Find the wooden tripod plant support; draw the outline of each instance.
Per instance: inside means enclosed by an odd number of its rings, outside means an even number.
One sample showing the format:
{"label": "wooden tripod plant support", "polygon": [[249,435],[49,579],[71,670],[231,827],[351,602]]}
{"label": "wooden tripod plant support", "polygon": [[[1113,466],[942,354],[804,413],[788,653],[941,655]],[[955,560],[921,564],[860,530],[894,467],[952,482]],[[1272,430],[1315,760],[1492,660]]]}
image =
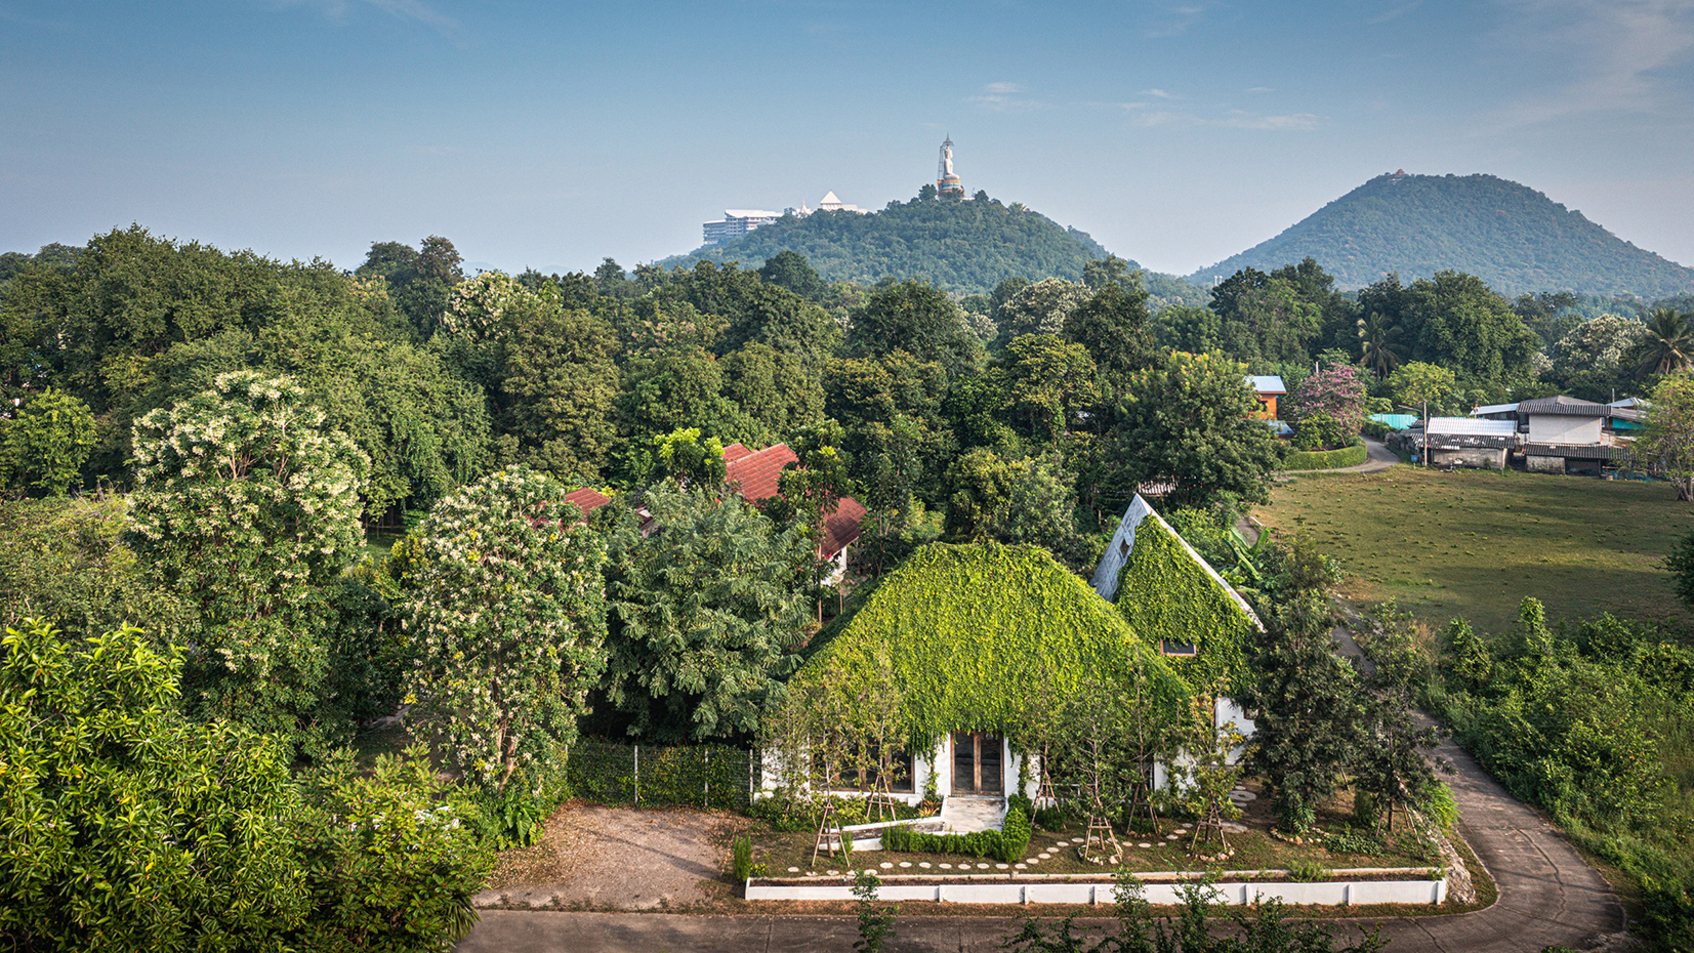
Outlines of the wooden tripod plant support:
{"label": "wooden tripod plant support", "polygon": [[1138,814],[1144,814],[1150,824],[1155,835],[1162,834],[1162,829],[1151,799],[1152,789],[1149,767],[1143,766],[1138,774],[1137,779],[1131,790],[1125,828],[1132,830]]}
{"label": "wooden tripod plant support", "polygon": [[1224,854],[1231,853],[1224,831],[1219,798],[1213,797],[1208,799],[1201,820],[1196,826],[1188,851],[1189,855],[1195,855],[1203,842],[1209,841],[1208,833],[1215,833],[1218,842]]}
{"label": "wooden tripod plant support", "polygon": [[833,853],[829,846],[830,837],[835,837],[839,843],[844,842],[845,832],[840,830],[831,831],[832,823],[836,820],[833,804],[826,798],[823,803],[814,839],[814,847],[811,857],[811,865],[815,867],[817,858],[820,852],[827,854]]}
{"label": "wooden tripod plant support", "polygon": [[875,791],[868,796],[866,803],[866,820],[870,822],[873,809],[878,820],[898,820],[898,803],[885,783],[883,789]]}
{"label": "wooden tripod plant support", "polygon": [[[1118,864],[1121,860],[1123,851],[1105,813],[1104,807],[1097,799],[1090,812],[1087,829],[1083,845],[1079,849],[1079,856],[1087,862],[1097,864]],[[1094,853],[1096,846],[1099,852]]]}

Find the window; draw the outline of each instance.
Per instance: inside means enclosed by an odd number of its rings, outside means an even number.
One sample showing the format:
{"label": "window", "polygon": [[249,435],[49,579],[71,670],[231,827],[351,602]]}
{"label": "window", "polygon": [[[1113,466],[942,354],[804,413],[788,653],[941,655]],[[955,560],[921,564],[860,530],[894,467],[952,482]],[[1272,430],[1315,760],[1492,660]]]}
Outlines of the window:
{"label": "window", "polygon": [[[902,794],[914,793],[914,763],[911,755],[897,748],[890,750],[885,758],[879,746],[873,745],[862,759],[854,753],[841,757],[838,763],[830,765],[823,764],[820,757],[815,765],[828,780],[827,785],[831,790],[852,790],[869,792],[882,789],[883,772],[888,772],[888,789],[891,793]],[[862,778],[860,770],[861,763],[866,766]]]}
{"label": "window", "polygon": [[1197,656],[1197,645],[1182,643],[1167,639],[1161,639],[1161,653],[1166,656],[1187,657]]}

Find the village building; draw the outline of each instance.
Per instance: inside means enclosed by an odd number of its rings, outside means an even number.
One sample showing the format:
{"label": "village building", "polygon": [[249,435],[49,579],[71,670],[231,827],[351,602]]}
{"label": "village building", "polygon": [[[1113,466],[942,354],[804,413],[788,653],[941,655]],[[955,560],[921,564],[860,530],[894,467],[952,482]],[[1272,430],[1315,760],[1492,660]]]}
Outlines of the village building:
{"label": "village building", "polygon": [[[726,464],[726,483],[748,502],[754,503],[780,496],[779,481],[782,470],[798,461],[796,453],[783,442],[760,450],[751,450],[738,442],[724,448],[723,457]],[[834,511],[825,517],[823,538],[819,542],[819,556],[835,566],[825,584],[833,584],[845,573],[849,548],[862,534],[861,522],[868,511],[853,497],[841,497]]]}
{"label": "village building", "polygon": [[1254,419],[1279,421],[1278,399],[1287,393],[1283,379],[1278,375],[1249,375],[1246,380],[1256,393],[1260,409],[1253,415]]}

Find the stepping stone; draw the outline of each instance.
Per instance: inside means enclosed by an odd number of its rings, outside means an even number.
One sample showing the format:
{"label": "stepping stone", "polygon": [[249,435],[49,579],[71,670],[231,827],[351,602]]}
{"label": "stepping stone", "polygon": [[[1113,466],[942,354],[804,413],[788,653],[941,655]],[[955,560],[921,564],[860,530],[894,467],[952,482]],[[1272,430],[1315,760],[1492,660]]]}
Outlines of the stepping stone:
{"label": "stepping stone", "polygon": [[902,868],[909,868],[913,866],[911,862],[906,862],[902,861],[904,862],[900,862],[898,866]]}
{"label": "stepping stone", "polygon": [[979,863],[976,865],[978,869],[982,869],[984,870],[989,869],[990,865],[986,863]]}
{"label": "stepping stone", "polygon": [[1042,852],[1037,855],[1038,858],[1043,860],[1050,859],[1051,855],[1046,852]]}
{"label": "stepping stone", "polygon": [[1026,862],[1030,865],[1035,865],[1039,863],[1041,858],[1037,857],[1035,858],[1029,858]]}
{"label": "stepping stone", "polygon": [[1166,840],[1171,841],[1178,840],[1180,835],[1173,834],[1166,836]]}
{"label": "stepping stone", "polygon": [[1014,865],[1015,869],[1024,870],[1022,869],[1027,869],[1027,865],[1024,863],[1018,863]]}
{"label": "stepping stone", "polygon": [[998,863],[995,865],[996,869],[1002,870],[1009,869],[1009,865],[1005,863]]}
{"label": "stepping stone", "polygon": [[883,869],[892,869],[895,865],[891,862],[882,862],[879,866]]}
{"label": "stepping stone", "polygon": [[799,873],[800,869],[798,867],[790,867],[786,870],[791,873]]}
{"label": "stepping stone", "polygon": [[951,869],[952,865],[948,863],[941,863],[938,865],[940,869]]}
{"label": "stepping stone", "polygon": [[1153,845],[1150,843],[1140,843],[1137,845],[1139,848],[1146,849],[1151,848]]}
{"label": "stepping stone", "polygon": [[838,876],[840,875],[839,871],[835,870],[827,870],[826,873],[830,876]]}
{"label": "stepping stone", "polygon": [[930,862],[919,862],[918,867],[925,869],[930,869],[932,866]]}
{"label": "stepping stone", "polygon": [[1066,847],[1070,846],[1070,842],[1066,840],[1061,840],[1056,842],[1056,846],[1061,847]]}

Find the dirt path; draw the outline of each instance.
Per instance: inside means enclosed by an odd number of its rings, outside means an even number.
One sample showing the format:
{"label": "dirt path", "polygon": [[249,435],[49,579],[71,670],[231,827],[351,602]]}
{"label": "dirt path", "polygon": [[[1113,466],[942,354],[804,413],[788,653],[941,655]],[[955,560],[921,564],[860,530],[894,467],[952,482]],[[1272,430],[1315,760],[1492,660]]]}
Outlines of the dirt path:
{"label": "dirt path", "polygon": [[566,909],[588,907],[638,910],[683,907],[707,900],[700,883],[720,875],[719,849],[712,841],[714,826],[730,820],[729,816],[690,810],[641,809],[569,802],[550,818],[541,844],[503,856],[486,890],[472,900],[478,907],[503,903]]}

